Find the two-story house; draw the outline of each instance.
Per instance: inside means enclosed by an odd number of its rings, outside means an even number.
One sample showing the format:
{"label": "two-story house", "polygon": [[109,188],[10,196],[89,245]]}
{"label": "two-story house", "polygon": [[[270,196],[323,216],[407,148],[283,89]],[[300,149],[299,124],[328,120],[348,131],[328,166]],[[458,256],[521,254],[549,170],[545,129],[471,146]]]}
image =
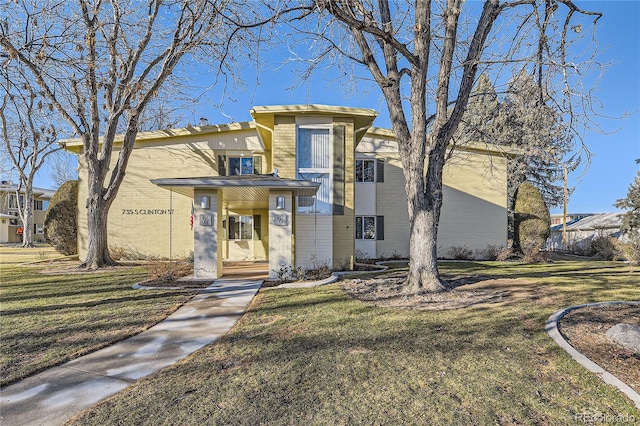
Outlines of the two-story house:
{"label": "two-story house", "polygon": [[[157,256],[179,256],[194,252],[195,276],[215,278],[223,274],[223,261],[246,260],[268,261],[270,274],[284,266],[310,267],[325,264],[336,269],[348,265],[351,256],[370,257],[408,256],[409,226],[403,173],[393,132],[371,126],[378,113],[374,110],[320,105],[255,106],[250,112],[253,121],[139,133],[129,161],[126,176],[109,213],[108,226],[110,244]],[[444,175],[444,203],[438,241],[439,253],[445,257],[451,246],[465,245],[471,249],[482,250],[489,244],[506,246],[507,228],[506,168],[508,153],[500,147],[470,144],[459,149],[446,167]],[[79,164],[79,254],[82,259],[88,246],[85,207],[87,170],[80,155]],[[65,148],[79,154],[83,151],[81,140],[67,140]]]}
{"label": "two-story house", "polygon": [[[4,243],[9,242],[13,243],[22,241],[23,225],[19,217],[18,207],[24,205],[25,195],[24,189],[17,192],[18,186],[10,181],[4,180],[0,182],[0,243]],[[33,242],[44,242],[44,221],[49,202],[55,191],[48,189],[33,187]]]}

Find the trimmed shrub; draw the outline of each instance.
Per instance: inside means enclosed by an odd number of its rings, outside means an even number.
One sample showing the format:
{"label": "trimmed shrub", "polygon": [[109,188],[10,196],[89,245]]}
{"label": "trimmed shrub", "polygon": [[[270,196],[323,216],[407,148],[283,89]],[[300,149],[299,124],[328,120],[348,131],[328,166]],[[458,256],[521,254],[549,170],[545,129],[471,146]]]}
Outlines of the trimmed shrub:
{"label": "trimmed shrub", "polygon": [[44,224],[45,238],[49,244],[62,254],[69,255],[77,254],[77,212],[78,184],[78,180],[72,180],[64,183],[53,196],[50,201],[48,209],[45,216]]}
{"label": "trimmed shrub", "polygon": [[539,258],[538,254],[544,246],[546,240],[550,234],[550,214],[542,195],[536,187],[530,183],[524,182],[519,186],[515,196],[514,213],[514,249],[522,253],[525,259],[535,260]]}

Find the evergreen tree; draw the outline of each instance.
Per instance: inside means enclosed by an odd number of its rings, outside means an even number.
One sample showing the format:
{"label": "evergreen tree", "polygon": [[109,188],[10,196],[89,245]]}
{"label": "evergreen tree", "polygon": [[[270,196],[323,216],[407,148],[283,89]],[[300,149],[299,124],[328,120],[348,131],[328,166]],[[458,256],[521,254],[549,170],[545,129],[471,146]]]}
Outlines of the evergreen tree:
{"label": "evergreen tree", "polygon": [[572,139],[568,136],[569,132],[559,113],[542,99],[531,75],[522,72],[510,81],[506,95],[499,97],[492,83],[486,75],[481,75],[471,97],[458,133],[458,141],[462,144],[469,141],[498,144],[518,148],[523,154],[510,160],[508,168],[508,190],[509,206],[513,205],[515,192],[521,183],[529,181],[539,189],[547,205],[553,207],[561,205],[563,198],[563,169],[565,164],[570,164],[570,171],[577,167],[576,157],[568,157],[572,148]]}
{"label": "evergreen tree", "polygon": [[614,206],[623,209],[630,209],[624,214],[621,230],[629,232],[640,232],[640,171],[638,171],[634,180],[630,185],[627,197],[622,199],[617,200]]}
{"label": "evergreen tree", "polygon": [[514,207],[516,191],[523,182],[528,181],[539,190],[547,206],[553,207],[561,205],[563,200],[563,166],[568,165],[569,171],[575,170],[578,164],[577,158],[569,155],[572,149],[572,141],[567,128],[558,111],[550,106],[540,97],[540,93],[531,75],[522,72],[512,79],[504,96],[498,96],[494,86],[486,75],[481,75],[469,101],[457,138],[459,144],[470,142],[492,143],[516,148],[523,154],[509,159],[508,168],[507,197],[508,213],[508,238],[512,240],[514,236]]}
{"label": "evergreen tree", "polygon": [[570,171],[575,170],[578,164],[576,156],[569,156],[573,146],[567,124],[563,122],[559,112],[548,104],[545,99],[541,99],[539,91],[531,75],[522,72],[511,81],[506,98],[500,105],[494,126],[498,138],[498,143],[518,148],[524,153],[510,161],[508,168],[509,179],[508,194],[511,206],[515,192],[521,183],[529,180],[541,193],[548,207],[561,206],[563,199],[563,178],[564,166],[568,165]]}

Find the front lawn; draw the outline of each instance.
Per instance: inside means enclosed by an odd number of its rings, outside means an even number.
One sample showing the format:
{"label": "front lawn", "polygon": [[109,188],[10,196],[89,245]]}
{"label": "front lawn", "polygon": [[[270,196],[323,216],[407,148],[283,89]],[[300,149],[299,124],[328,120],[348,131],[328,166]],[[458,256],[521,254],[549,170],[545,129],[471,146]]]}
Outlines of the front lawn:
{"label": "front lawn", "polygon": [[0,385],[5,385],[42,370],[134,335],[167,317],[189,298],[191,294],[162,291],[147,291],[133,290],[131,285],[148,277],[146,269],[142,267],[114,269],[106,272],[56,275],[42,274],[41,270],[53,267],[47,264],[27,267],[15,265],[20,262],[54,258],[57,254],[48,247],[25,249],[17,247],[0,247]]}
{"label": "front lawn", "polygon": [[[171,367],[142,380],[77,417],[74,424],[236,424],[323,424],[330,425],[365,424],[426,424],[443,425],[528,424],[551,425],[572,424],[588,415],[605,415],[607,419],[640,419],[640,413],[623,395],[577,364],[546,335],[545,322],[549,315],[561,307],[597,301],[640,299],[640,274],[619,263],[562,261],[545,265],[525,265],[491,262],[449,263],[441,267],[446,274],[497,278],[504,298],[460,309],[439,311],[379,307],[352,299],[342,291],[340,283],[318,288],[261,290],[247,314],[227,336]],[[486,282],[476,284],[487,290],[493,284]]]}

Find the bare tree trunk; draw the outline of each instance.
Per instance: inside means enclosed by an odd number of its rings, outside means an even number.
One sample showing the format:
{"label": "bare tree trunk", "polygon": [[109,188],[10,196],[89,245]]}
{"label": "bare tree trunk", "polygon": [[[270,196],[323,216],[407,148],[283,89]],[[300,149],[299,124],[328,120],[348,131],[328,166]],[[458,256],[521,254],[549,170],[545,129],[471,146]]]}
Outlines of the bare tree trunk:
{"label": "bare tree trunk", "polygon": [[108,247],[107,221],[109,209],[109,205],[99,196],[95,197],[90,197],[87,201],[87,219],[89,243],[86,258],[81,267],[92,270],[105,266],[118,264],[111,258]]}
{"label": "bare tree trunk", "polygon": [[[425,167],[422,160],[416,161],[417,158],[424,158],[424,156],[402,156],[406,159],[403,165],[405,172],[405,189],[407,193],[409,210],[410,233],[409,247],[410,251],[410,268],[405,286],[408,293],[441,292],[447,289],[438,271],[437,254],[438,227],[443,200],[442,191],[442,176],[444,160],[437,157],[437,151],[431,150],[430,159],[426,166],[427,170],[425,175],[410,172],[417,167]],[[424,141],[421,145],[427,145]]]}
{"label": "bare tree trunk", "polygon": [[24,201],[24,207],[19,209],[20,213],[22,217],[23,226],[22,243],[22,247],[26,248],[30,248],[34,247],[33,240],[33,193],[32,188],[31,183],[25,188]]}

